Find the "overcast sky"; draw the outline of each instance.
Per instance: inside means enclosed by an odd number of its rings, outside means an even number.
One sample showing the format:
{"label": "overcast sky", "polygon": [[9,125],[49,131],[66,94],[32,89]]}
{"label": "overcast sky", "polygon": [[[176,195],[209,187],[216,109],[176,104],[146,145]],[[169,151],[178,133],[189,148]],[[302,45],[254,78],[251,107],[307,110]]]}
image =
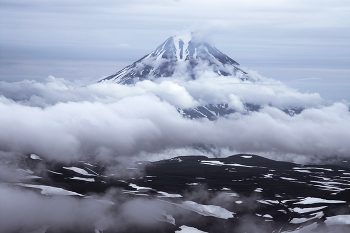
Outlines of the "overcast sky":
{"label": "overcast sky", "polygon": [[263,76],[283,81],[289,86],[297,88],[302,92],[318,92],[326,99],[338,100],[345,99],[350,102],[350,11],[350,1],[346,0],[217,0],[213,1],[193,0],[126,0],[110,1],[92,0],[88,1],[78,0],[50,0],[0,0],[0,81],[12,82],[27,79],[43,80],[50,75],[70,80],[94,81],[116,72],[125,66],[149,53],[169,37],[187,31],[201,31],[213,45],[245,67],[256,71]]}

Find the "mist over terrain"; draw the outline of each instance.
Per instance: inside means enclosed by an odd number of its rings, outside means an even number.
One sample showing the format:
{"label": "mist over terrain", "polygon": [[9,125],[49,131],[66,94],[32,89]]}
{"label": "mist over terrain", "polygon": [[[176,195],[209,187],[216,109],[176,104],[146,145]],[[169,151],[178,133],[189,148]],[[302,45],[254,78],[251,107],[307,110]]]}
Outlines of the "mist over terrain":
{"label": "mist over terrain", "polygon": [[350,2],[343,0],[321,1],[282,0],[278,1],[244,0],[191,1],[181,0],[91,0],[87,1],[71,0],[0,0],[0,233],[155,233],[224,233],[228,232],[279,233],[337,233],[350,232],[350,78]]}
{"label": "mist over terrain", "polygon": [[[291,160],[306,163],[332,158],[348,158],[350,154],[350,146],[348,142],[350,135],[350,119],[349,106],[347,102],[326,103],[318,93],[301,93],[277,81],[263,77],[254,72],[248,73],[260,81],[253,82],[240,80],[236,78],[219,76],[208,70],[201,70],[198,79],[192,81],[185,76],[162,78],[152,81],[146,80],[130,86],[113,83],[96,83],[80,86],[67,80],[49,77],[42,83],[31,80],[9,83],[0,81],[0,104],[1,116],[0,149],[5,152],[28,153],[35,153],[50,160],[65,161],[81,159],[87,155],[99,158],[107,158],[147,156],[147,153],[160,154],[165,150],[185,150],[197,145],[207,145],[213,148],[224,148],[230,152],[255,153],[263,153],[269,157],[281,160]],[[190,108],[200,105],[225,103],[235,110],[234,114],[211,121],[206,119],[190,120],[178,113],[177,108]],[[263,108],[257,112],[246,111],[244,103],[258,104]],[[301,113],[291,116],[281,110],[290,107],[304,109]],[[212,156],[225,156],[213,151]]]}

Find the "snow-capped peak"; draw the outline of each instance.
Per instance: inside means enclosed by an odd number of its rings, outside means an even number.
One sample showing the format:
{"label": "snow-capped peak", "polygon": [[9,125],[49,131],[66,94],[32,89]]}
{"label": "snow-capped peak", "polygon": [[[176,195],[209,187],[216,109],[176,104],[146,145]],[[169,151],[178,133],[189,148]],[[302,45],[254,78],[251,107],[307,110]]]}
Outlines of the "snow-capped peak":
{"label": "snow-capped peak", "polygon": [[195,41],[192,33],[188,33],[188,34],[173,36],[169,38],[149,54],[118,72],[99,81],[100,82],[110,82],[124,84],[132,84],[147,79],[151,79],[151,80],[163,77],[171,77],[174,75],[181,76],[185,76],[185,78],[196,79],[202,70],[210,70],[220,76],[231,76],[245,80],[255,81],[251,78],[240,68],[238,63],[214,47],[210,46],[208,43]]}
{"label": "snow-capped peak", "polygon": [[190,42],[192,38],[191,34],[187,34],[179,36],[174,36],[173,38],[173,42],[176,49],[176,56],[178,61],[185,61],[186,58],[189,53],[188,50],[189,42]]}

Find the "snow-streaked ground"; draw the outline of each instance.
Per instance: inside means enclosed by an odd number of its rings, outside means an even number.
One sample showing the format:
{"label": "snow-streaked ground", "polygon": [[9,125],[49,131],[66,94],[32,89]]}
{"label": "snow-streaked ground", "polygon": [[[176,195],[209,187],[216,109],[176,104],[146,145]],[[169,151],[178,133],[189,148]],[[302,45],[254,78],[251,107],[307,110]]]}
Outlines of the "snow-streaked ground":
{"label": "snow-streaked ground", "polygon": [[88,176],[96,176],[96,175],[88,173],[86,170],[76,167],[63,167],[64,169],[71,170],[77,173]]}
{"label": "snow-streaked ground", "polygon": [[45,195],[68,195],[85,196],[83,195],[72,191],[64,190],[65,189],[50,186],[40,185],[25,184],[21,183],[19,183],[15,184],[24,187],[37,188],[42,190],[41,193]]}
{"label": "snow-streaked ground", "polygon": [[327,207],[328,206],[323,206],[319,207],[317,207],[303,208],[296,207],[294,208],[289,209],[294,212],[302,214],[303,213],[307,213],[323,209]]}
{"label": "snow-streaked ground", "polygon": [[205,205],[199,204],[195,202],[191,201],[186,201],[181,204],[178,204],[178,206],[195,212],[202,215],[207,216],[211,216],[224,219],[232,218],[234,217],[234,213],[227,210],[219,206],[211,205]]}
{"label": "snow-streaked ground", "polygon": [[311,215],[313,216],[309,218],[293,218],[290,222],[290,223],[295,224],[300,224],[308,221],[313,219],[320,218],[325,214],[321,211],[322,212],[318,212]]}
{"label": "snow-streaked ground", "polygon": [[180,227],[182,229],[174,232],[176,233],[208,233],[197,229],[193,227],[189,227],[184,225]]}
{"label": "snow-streaked ground", "polygon": [[160,191],[157,192],[163,196],[156,196],[159,197],[166,197],[175,198],[179,198],[183,196],[179,194],[170,194],[166,192]]}
{"label": "snow-streaked ground", "polygon": [[39,156],[35,154],[31,154],[30,157],[31,159],[36,160],[42,160]]}
{"label": "snow-streaked ground", "polygon": [[328,200],[320,198],[311,197],[307,197],[302,199],[301,200],[301,201],[294,203],[297,204],[307,204],[324,203],[346,203],[346,201],[336,200]]}
{"label": "snow-streaked ground", "polygon": [[73,177],[68,179],[76,180],[80,180],[90,182],[95,182],[95,179],[93,178],[87,178],[77,177]]}

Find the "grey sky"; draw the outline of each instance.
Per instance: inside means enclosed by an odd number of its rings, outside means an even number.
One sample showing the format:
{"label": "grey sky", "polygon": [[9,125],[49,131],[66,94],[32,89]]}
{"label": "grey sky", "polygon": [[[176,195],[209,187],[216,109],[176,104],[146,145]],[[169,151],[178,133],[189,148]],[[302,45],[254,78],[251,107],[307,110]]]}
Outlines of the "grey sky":
{"label": "grey sky", "polygon": [[220,50],[247,68],[258,71],[261,75],[283,81],[289,86],[297,88],[303,92],[319,92],[326,99],[350,101],[350,11],[350,2],[346,0],[299,0],[248,0],[184,1],[164,0],[160,1],[150,0],[107,1],[93,0],[88,1],[0,0],[0,81],[12,82],[27,79],[43,80],[49,75],[70,80],[81,79],[92,81],[113,73],[150,52],[170,36],[184,31],[199,30]]}

